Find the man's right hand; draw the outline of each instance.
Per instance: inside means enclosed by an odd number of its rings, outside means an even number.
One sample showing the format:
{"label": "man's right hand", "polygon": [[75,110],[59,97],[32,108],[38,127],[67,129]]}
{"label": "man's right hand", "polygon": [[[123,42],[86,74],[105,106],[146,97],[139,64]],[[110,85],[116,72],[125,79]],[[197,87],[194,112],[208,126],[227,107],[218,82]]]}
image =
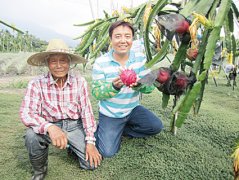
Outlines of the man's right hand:
{"label": "man's right hand", "polygon": [[53,146],[54,146],[60,149],[66,149],[67,145],[67,136],[65,132],[63,131],[62,130],[62,129],[55,125],[52,125],[48,127],[48,130],[49,136],[52,142]]}
{"label": "man's right hand", "polygon": [[113,83],[114,86],[118,89],[119,89],[124,85],[121,79],[119,78],[121,77],[118,77],[114,79],[112,83]]}

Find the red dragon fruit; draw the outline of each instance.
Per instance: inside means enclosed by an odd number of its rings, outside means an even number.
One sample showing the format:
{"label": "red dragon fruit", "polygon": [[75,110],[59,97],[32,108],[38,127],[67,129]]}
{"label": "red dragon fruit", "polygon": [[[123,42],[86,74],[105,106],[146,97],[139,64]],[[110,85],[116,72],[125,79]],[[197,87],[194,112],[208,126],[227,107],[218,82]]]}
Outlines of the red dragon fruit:
{"label": "red dragon fruit", "polygon": [[180,23],[175,31],[180,34],[182,34],[186,33],[189,29],[189,23],[185,20],[184,20],[181,22]]}
{"label": "red dragon fruit", "polygon": [[120,78],[123,83],[127,86],[130,86],[131,84],[136,83],[137,79],[137,75],[134,70],[130,69],[123,69],[120,74]]}
{"label": "red dragon fruit", "polygon": [[179,74],[177,78],[175,83],[176,87],[182,90],[186,88],[188,84],[188,80],[187,76],[183,74]]}
{"label": "red dragon fruit", "polygon": [[187,58],[192,61],[194,61],[196,58],[198,54],[198,49],[196,48],[192,49],[194,48],[189,48],[187,51]]}
{"label": "red dragon fruit", "polygon": [[170,75],[170,70],[166,68],[160,68],[158,72],[158,74],[157,81],[162,84],[163,84],[170,78],[171,74]]}

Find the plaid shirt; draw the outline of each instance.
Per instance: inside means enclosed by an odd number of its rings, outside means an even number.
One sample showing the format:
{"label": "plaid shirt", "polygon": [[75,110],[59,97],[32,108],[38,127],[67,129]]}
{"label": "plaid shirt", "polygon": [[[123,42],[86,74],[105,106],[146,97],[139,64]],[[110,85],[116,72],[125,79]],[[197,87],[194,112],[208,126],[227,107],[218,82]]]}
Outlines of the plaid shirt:
{"label": "plaid shirt", "polygon": [[49,72],[47,75],[42,76],[30,81],[24,98],[20,110],[20,117],[25,126],[33,128],[34,132],[41,134],[47,134],[47,129],[51,124],[51,122],[56,122],[65,119],[72,119],[76,120],[80,118],[82,119],[84,129],[86,136],[85,141],[95,141],[94,134],[96,130],[96,124],[93,113],[91,104],[88,95],[88,89],[86,80],[82,77],[76,77],[69,74],[66,82],[63,87],[64,88],[59,88]]}

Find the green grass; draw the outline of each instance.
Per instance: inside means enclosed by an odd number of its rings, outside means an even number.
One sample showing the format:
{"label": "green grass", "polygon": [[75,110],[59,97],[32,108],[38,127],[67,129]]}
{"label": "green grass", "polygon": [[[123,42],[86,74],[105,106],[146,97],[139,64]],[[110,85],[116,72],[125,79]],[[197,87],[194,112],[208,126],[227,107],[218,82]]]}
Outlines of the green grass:
{"label": "green grass", "polygon": [[[151,95],[143,95],[142,104],[158,115],[162,120],[165,126],[165,130],[158,135],[153,137],[140,139],[133,139],[123,138],[120,152],[114,157],[109,159],[105,159],[97,170],[93,171],[87,171],[80,169],[77,162],[67,155],[66,151],[61,150],[51,147],[49,153],[49,171],[46,179],[51,180],[62,179],[105,180],[164,179],[184,179],[182,180],[195,179],[215,179],[228,180],[233,179],[232,162],[231,156],[235,143],[239,136],[238,116],[239,104],[239,95],[238,86],[233,92],[231,87],[225,87],[226,79],[218,79],[218,87],[215,86],[210,78],[209,83],[206,87],[205,96],[198,116],[190,115],[181,128],[177,132],[177,136],[173,136],[170,131],[170,107],[163,111],[161,107],[161,95],[156,89]],[[31,175],[31,167],[28,158],[23,139],[25,128],[19,119],[18,111],[23,94],[11,93],[0,93],[0,142],[1,146],[0,151],[0,175],[1,179],[11,180],[14,179],[21,180],[30,179]],[[97,102],[92,98],[92,103],[95,114],[97,118]]]}

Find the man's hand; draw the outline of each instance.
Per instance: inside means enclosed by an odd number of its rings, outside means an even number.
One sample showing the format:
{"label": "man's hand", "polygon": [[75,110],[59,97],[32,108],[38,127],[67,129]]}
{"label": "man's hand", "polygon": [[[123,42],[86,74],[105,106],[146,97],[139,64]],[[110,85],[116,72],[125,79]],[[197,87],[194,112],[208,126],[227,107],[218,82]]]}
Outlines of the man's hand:
{"label": "man's hand", "polygon": [[133,83],[128,87],[132,88],[136,87],[140,84],[137,82]]}
{"label": "man's hand", "polygon": [[102,162],[102,157],[100,153],[98,151],[94,144],[86,144],[86,161],[89,161],[90,162],[90,166],[93,167],[93,164],[96,169],[100,164],[101,160]]}
{"label": "man's hand", "polygon": [[129,87],[133,88],[138,86],[142,84],[138,83],[138,81],[141,79],[137,76],[137,78],[136,82],[131,84]]}
{"label": "man's hand", "polygon": [[66,133],[62,131],[62,129],[55,125],[52,125],[48,127],[48,130],[49,136],[52,142],[53,146],[55,146],[60,149],[66,149],[67,145],[67,137]]}
{"label": "man's hand", "polygon": [[119,89],[124,85],[120,78],[121,77],[118,77],[114,79],[112,83],[113,83],[114,86],[118,89]]}

